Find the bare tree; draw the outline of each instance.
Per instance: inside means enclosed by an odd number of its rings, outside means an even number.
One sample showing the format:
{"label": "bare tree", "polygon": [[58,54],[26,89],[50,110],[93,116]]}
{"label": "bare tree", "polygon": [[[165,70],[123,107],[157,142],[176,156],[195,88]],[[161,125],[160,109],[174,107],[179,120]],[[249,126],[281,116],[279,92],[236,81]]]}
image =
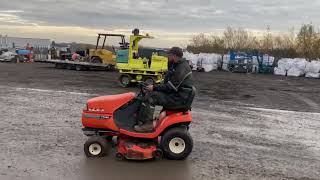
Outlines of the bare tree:
{"label": "bare tree", "polygon": [[225,43],[225,47],[228,49],[247,49],[250,47],[253,40],[249,35],[248,31],[241,28],[235,29],[231,27],[227,27],[225,31],[224,32],[224,37],[223,39]]}
{"label": "bare tree", "polygon": [[297,44],[298,50],[303,56],[304,57],[308,59],[312,59],[315,58],[316,54],[314,51],[314,44],[317,38],[317,34],[314,32],[314,28],[313,25],[309,24],[307,24],[302,26],[298,35],[297,40]]}
{"label": "bare tree", "polygon": [[310,24],[302,26],[298,35],[296,36],[293,28],[289,29],[289,33],[275,36],[270,32],[270,27],[268,26],[266,33],[262,39],[251,34],[246,30],[239,28],[235,29],[235,28],[228,27],[225,29],[223,37],[217,36],[216,35],[208,36],[204,34],[200,34],[193,37],[190,44],[188,45],[187,49],[192,52],[197,53],[203,52],[212,53],[226,53],[229,49],[244,51],[258,50],[262,52],[268,53],[277,57],[287,57],[291,58],[298,57],[303,57],[309,59],[320,59],[320,33],[314,31],[313,25]]}
{"label": "bare tree", "polygon": [[205,34],[200,34],[192,37],[190,45],[187,46],[187,50],[188,50],[195,53],[205,52],[206,53],[224,53],[224,43],[223,39],[219,37],[214,35],[210,36],[206,36]]}

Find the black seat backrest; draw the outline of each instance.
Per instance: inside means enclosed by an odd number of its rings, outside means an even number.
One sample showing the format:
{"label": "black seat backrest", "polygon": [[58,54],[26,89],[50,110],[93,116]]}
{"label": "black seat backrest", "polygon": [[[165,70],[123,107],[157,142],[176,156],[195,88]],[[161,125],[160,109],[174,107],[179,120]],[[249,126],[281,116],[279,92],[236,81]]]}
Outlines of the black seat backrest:
{"label": "black seat backrest", "polygon": [[191,110],[192,103],[196,94],[196,89],[193,85],[192,87],[192,91],[190,96],[186,103],[186,107],[190,110]]}
{"label": "black seat backrest", "polygon": [[190,110],[191,110],[192,103],[196,94],[196,89],[193,85],[192,87],[192,91],[187,101],[183,107],[178,107],[173,109],[171,108],[166,108],[164,107],[162,111],[173,111],[182,112],[186,112]]}

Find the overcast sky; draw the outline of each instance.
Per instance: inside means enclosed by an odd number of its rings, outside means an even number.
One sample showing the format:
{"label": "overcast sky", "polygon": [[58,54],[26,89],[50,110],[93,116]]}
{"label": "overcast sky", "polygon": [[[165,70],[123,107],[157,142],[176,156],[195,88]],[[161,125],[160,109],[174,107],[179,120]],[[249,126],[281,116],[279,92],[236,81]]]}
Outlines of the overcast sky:
{"label": "overcast sky", "polygon": [[270,0],[266,1],[250,0],[140,0],[25,0],[0,0],[0,34],[8,34],[9,36],[32,37],[49,38],[61,42],[86,42],[93,43],[97,32],[111,32],[129,34],[133,28],[137,27],[141,29],[142,33],[148,33],[157,37],[147,45],[169,47],[173,45],[186,46],[191,36],[200,33],[221,33],[225,27],[229,26],[246,28],[256,32],[264,31],[269,24],[274,32],[286,32],[289,28],[293,26],[297,29],[304,23],[311,23],[318,27],[320,23],[320,0]]}

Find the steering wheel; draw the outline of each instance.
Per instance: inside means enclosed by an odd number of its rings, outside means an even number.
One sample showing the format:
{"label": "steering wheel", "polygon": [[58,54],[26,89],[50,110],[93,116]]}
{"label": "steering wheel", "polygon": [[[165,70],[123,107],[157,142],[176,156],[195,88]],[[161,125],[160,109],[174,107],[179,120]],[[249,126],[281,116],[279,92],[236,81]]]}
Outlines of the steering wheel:
{"label": "steering wheel", "polygon": [[138,82],[138,85],[140,89],[139,95],[145,96],[146,92],[147,94],[147,89],[146,88],[149,84],[144,82],[140,82],[139,84]]}

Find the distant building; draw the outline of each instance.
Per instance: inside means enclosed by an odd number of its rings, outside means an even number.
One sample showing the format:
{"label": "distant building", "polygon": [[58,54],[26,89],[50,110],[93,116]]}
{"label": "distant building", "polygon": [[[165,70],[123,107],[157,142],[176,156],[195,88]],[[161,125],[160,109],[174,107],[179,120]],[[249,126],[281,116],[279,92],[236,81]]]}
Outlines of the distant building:
{"label": "distant building", "polygon": [[25,48],[28,42],[32,47],[39,49],[46,48],[44,49],[49,49],[50,47],[51,42],[50,39],[29,38],[13,37],[8,37],[7,35],[3,36],[4,35],[0,35],[0,48],[9,48],[7,49],[16,48]]}

